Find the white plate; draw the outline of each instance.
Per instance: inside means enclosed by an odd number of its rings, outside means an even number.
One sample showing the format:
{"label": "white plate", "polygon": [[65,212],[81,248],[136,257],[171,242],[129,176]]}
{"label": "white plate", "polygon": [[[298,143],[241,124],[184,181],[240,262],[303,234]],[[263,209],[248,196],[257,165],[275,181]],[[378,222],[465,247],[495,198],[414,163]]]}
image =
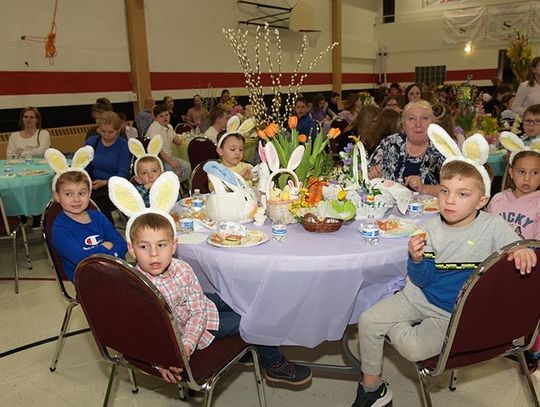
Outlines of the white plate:
{"label": "white plate", "polygon": [[223,248],[241,248],[257,246],[267,242],[269,240],[269,236],[265,233],[263,231],[263,236],[261,240],[255,242],[253,241],[248,241],[247,243],[243,243],[239,245],[227,245],[212,241],[211,238],[213,236],[209,236],[207,240],[206,239],[207,243],[213,246]]}
{"label": "white plate", "polygon": [[30,170],[26,171],[23,171],[18,173],[17,175],[22,176],[38,176],[45,175],[49,174],[49,171],[45,170]]}
{"label": "white plate", "polygon": [[381,222],[389,221],[393,221],[398,222],[399,226],[395,229],[387,230],[380,230],[380,236],[383,238],[390,238],[388,239],[397,238],[406,238],[410,236],[417,228],[416,224],[419,220],[406,219],[400,218],[396,216],[392,215],[386,219],[381,220]]}
{"label": "white plate", "polygon": [[13,178],[17,176],[17,174],[13,173],[14,174],[6,175],[0,175],[1,180],[2,179],[6,179]]}

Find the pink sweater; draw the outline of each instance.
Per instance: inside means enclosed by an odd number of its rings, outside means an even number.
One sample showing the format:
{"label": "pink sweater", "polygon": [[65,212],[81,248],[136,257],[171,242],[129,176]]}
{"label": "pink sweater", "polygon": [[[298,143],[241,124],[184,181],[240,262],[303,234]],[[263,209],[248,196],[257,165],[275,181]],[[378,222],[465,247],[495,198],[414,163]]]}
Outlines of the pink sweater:
{"label": "pink sweater", "polygon": [[516,198],[510,188],[495,195],[490,202],[486,211],[493,213],[497,213],[505,219],[516,232],[520,236],[525,239],[540,239],[540,191],[533,192],[519,198]]}

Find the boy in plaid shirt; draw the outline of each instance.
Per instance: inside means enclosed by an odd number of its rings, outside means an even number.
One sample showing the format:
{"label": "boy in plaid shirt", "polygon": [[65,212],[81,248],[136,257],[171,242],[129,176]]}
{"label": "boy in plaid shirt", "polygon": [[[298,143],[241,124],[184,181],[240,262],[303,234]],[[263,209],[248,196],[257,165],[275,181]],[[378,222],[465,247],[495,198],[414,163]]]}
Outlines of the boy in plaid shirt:
{"label": "boy in plaid shirt", "polygon": [[[205,294],[200,286],[196,276],[189,264],[173,257],[176,250],[176,237],[169,221],[163,216],[156,213],[146,213],[134,219],[129,233],[131,242],[128,243],[128,250],[137,262],[137,267],[159,290],[170,306],[182,335],[182,342],[188,357],[197,349],[203,349],[210,345],[214,338],[220,338],[233,335],[238,333],[240,318],[217,294]],[[267,380],[299,385],[310,381],[311,373],[309,368],[289,362],[276,347],[266,346],[257,346],[262,367],[266,369]],[[175,383],[181,379],[181,371],[178,367],[158,368],[165,381]]]}

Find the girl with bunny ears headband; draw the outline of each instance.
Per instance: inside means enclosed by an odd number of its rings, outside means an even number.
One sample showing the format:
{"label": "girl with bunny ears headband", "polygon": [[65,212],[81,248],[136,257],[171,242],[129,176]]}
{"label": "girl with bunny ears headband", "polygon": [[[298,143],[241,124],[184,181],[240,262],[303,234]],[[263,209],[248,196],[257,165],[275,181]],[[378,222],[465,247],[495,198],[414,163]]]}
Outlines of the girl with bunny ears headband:
{"label": "girl with bunny ears headband", "polygon": [[221,136],[217,142],[217,149],[221,148],[225,140],[230,136],[234,135],[238,135],[243,138],[251,132],[256,126],[256,122],[255,118],[250,118],[241,123],[240,118],[235,115],[230,118],[227,123],[226,129],[226,133]]}
{"label": "girl with bunny ears headband", "polygon": [[511,166],[517,154],[528,151],[532,153],[540,154],[540,138],[535,139],[531,142],[530,146],[526,146],[522,140],[518,136],[511,132],[507,131],[503,131],[500,135],[499,139],[501,143],[505,148],[511,152],[509,160],[510,167]]}
{"label": "girl with bunny ears headband", "polygon": [[137,177],[138,175],[138,164],[141,159],[148,157],[154,158],[159,164],[163,173],[164,169],[163,164],[159,156],[159,154],[163,146],[163,139],[161,135],[157,135],[151,139],[148,145],[148,153],[145,149],[143,145],[138,139],[132,138],[128,140],[128,146],[129,150],[136,158],[134,165],[134,172]]}
{"label": "girl with bunny ears headband", "polygon": [[155,182],[150,191],[150,207],[146,208],[142,198],[133,184],[124,178],[114,176],[109,179],[109,197],[117,208],[129,217],[126,227],[125,234],[127,243],[131,243],[131,237],[130,233],[133,222],[140,216],[147,213],[154,213],[162,216],[166,218],[170,224],[174,233],[176,229],[175,221],[169,213],[177,201],[180,185],[178,178],[172,171],[166,171]]}
{"label": "girl with bunny ears headband", "polygon": [[460,150],[457,144],[445,130],[440,126],[436,124],[430,124],[427,131],[429,138],[438,150],[446,159],[443,163],[443,167],[450,162],[455,161],[461,161],[472,165],[478,172],[481,176],[484,184],[485,191],[484,195],[489,198],[491,194],[491,180],[487,171],[483,166],[487,161],[489,154],[489,146],[484,136],[480,134],[475,134],[467,138],[463,144],[462,150]]}
{"label": "girl with bunny ears headband", "polygon": [[58,150],[53,148],[48,148],[45,152],[44,157],[51,168],[56,172],[52,182],[52,190],[56,192],[56,185],[59,179],[63,174],[74,171],[83,173],[88,180],[90,190],[92,186],[92,181],[90,176],[85,170],[86,166],[93,160],[94,154],[94,149],[90,146],[85,146],[76,151],[73,157],[71,166],[70,167],[64,154]]}

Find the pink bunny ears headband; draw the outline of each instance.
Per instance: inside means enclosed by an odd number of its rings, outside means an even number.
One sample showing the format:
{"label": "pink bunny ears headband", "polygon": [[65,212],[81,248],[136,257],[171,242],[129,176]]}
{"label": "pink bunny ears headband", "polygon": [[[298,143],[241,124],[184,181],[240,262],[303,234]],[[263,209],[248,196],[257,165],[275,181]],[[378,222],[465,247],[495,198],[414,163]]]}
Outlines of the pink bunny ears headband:
{"label": "pink bunny ears headband", "polygon": [[484,195],[489,197],[491,193],[491,180],[486,170],[483,165],[486,163],[489,155],[489,146],[484,136],[480,134],[475,134],[467,138],[464,143],[461,151],[456,143],[446,131],[440,126],[436,124],[430,124],[427,131],[428,137],[442,155],[446,157],[443,166],[453,161],[461,161],[473,165],[480,174],[484,184],[485,190]]}
{"label": "pink bunny ears headband", "polygon": [[233,134],[239,134],[245,136],[251,132],[256,126],[256,120],[253,118],[246,119],[242,124],[238,116],[234,115],[228,120],[226,128],[226,133],[221,136],[217,143],[217,148],[221,148],[224,141],[227,137]]}

